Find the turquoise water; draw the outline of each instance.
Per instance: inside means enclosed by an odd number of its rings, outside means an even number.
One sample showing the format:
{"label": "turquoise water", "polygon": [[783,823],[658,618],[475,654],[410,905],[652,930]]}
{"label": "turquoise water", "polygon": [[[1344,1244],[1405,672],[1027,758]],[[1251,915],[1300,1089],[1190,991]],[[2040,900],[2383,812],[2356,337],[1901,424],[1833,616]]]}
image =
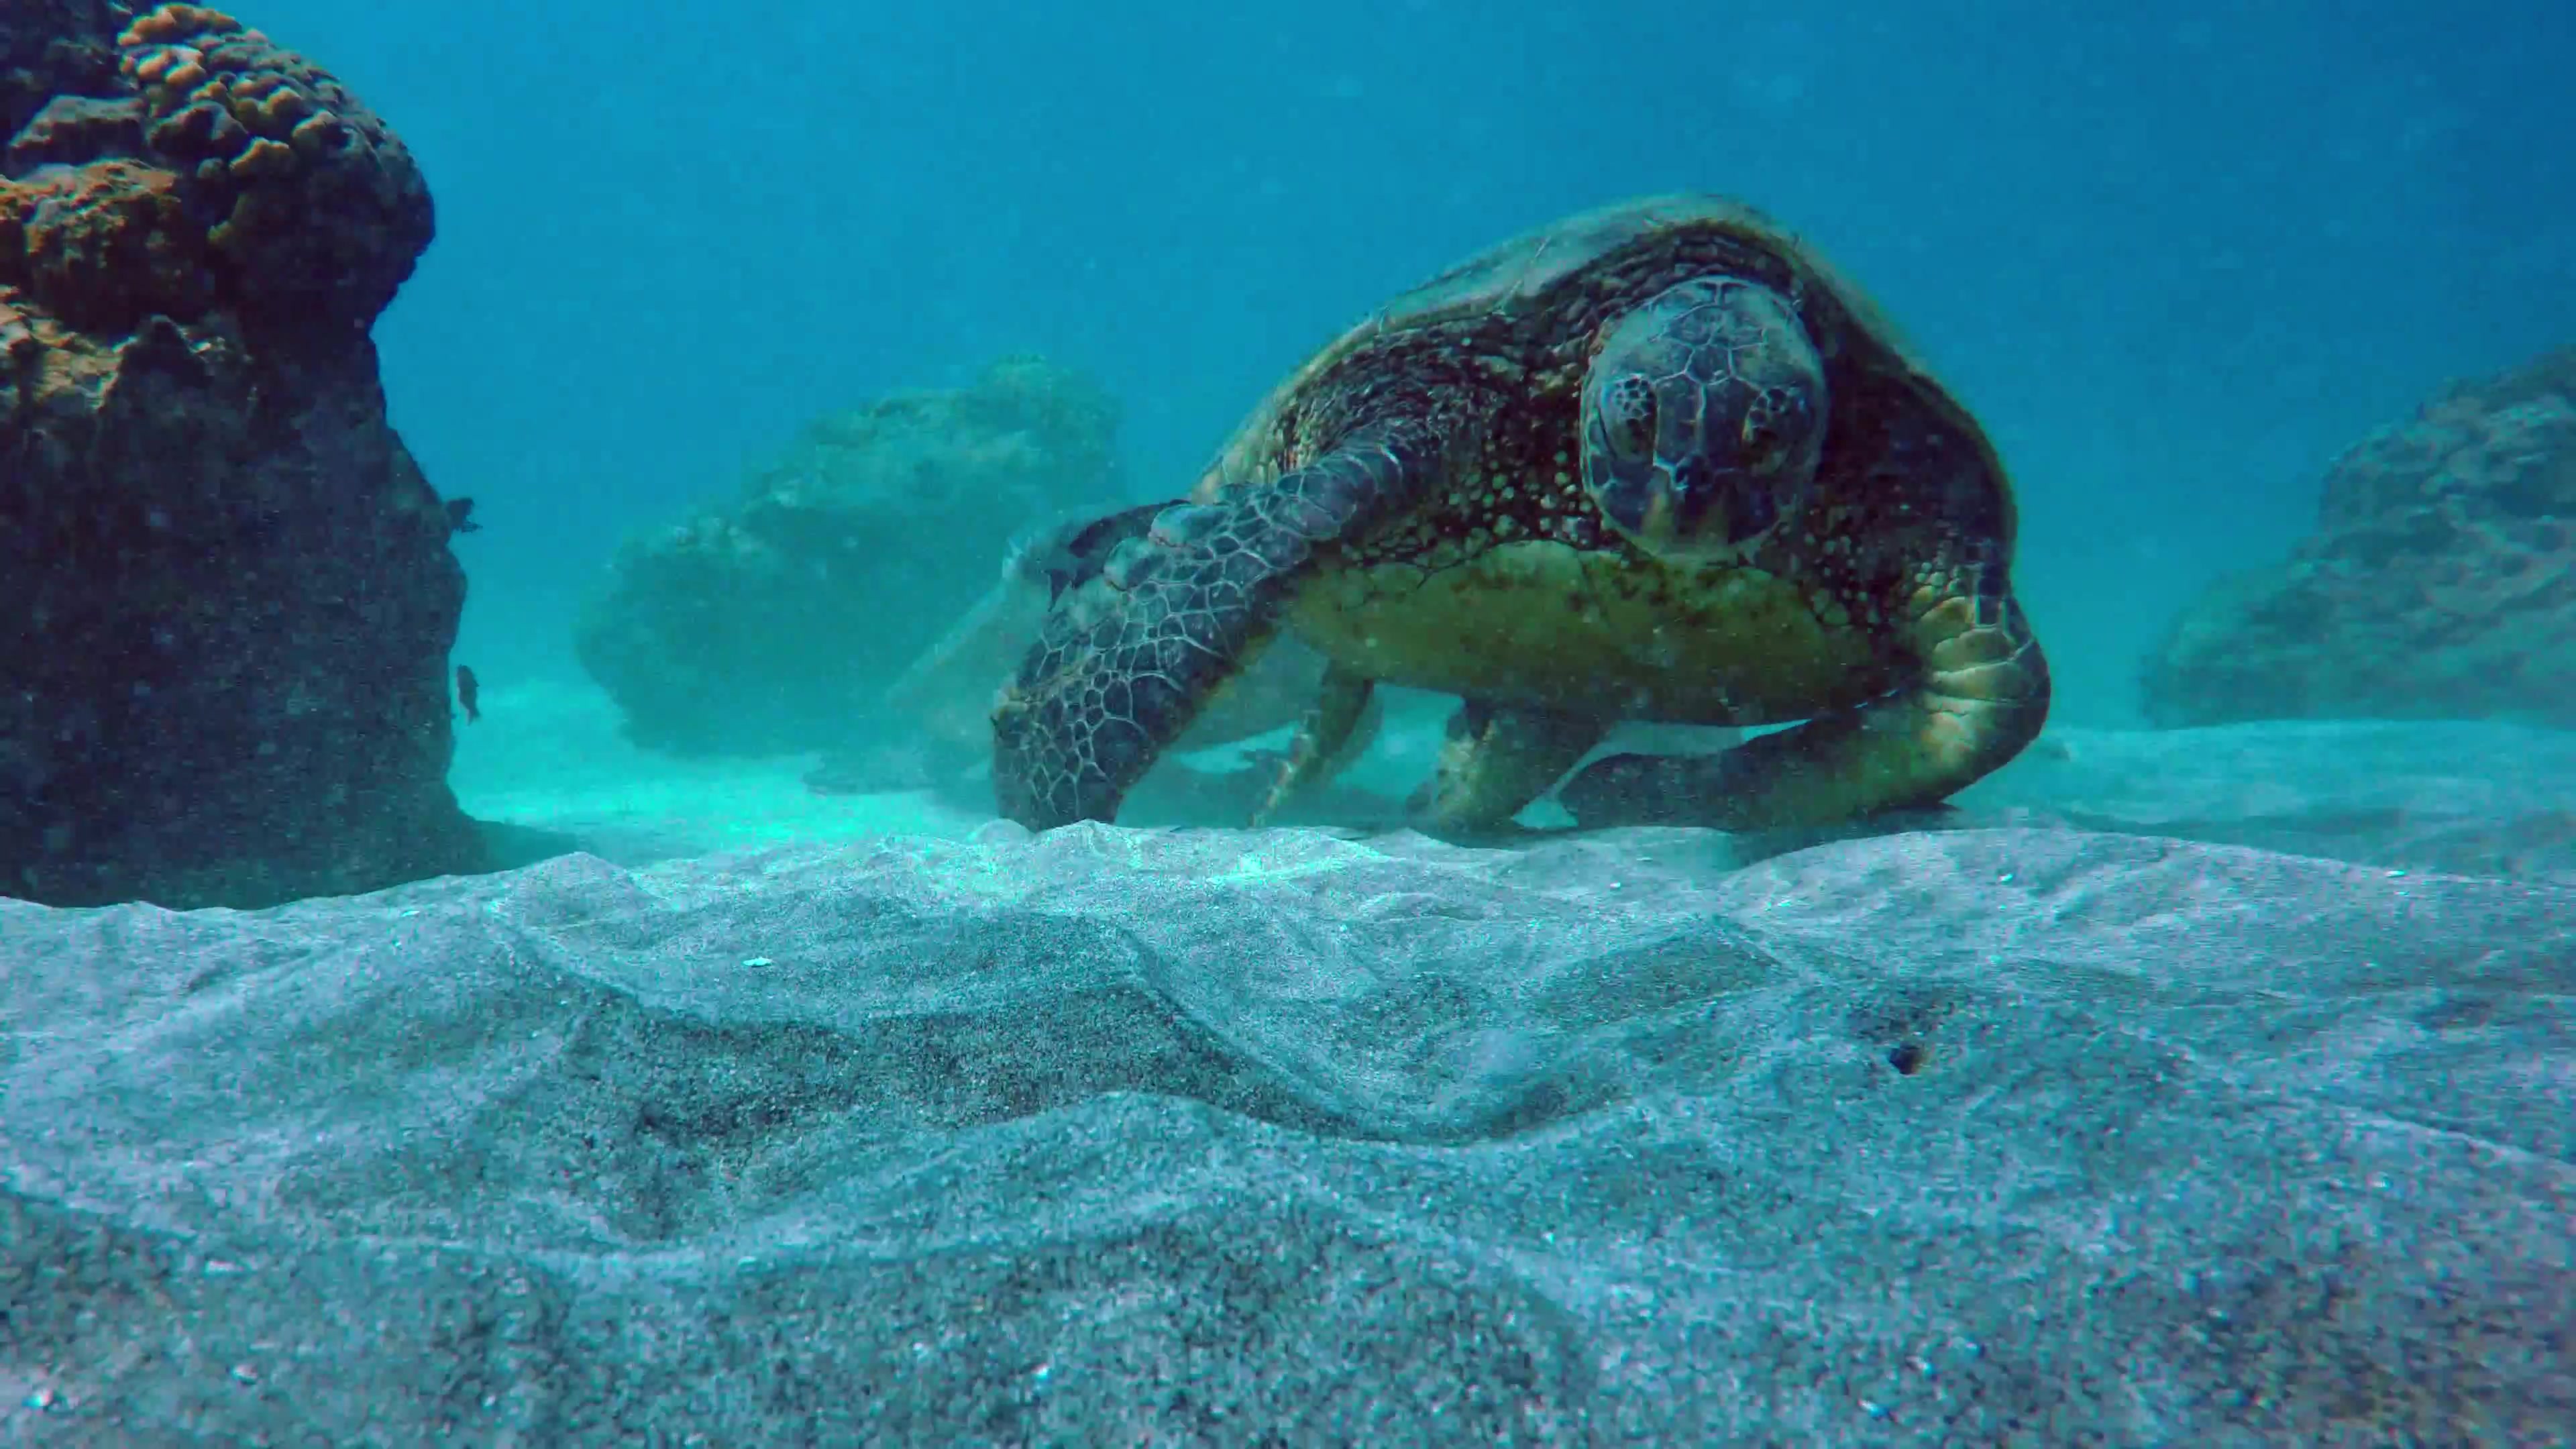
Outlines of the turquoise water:
{"label": "turquoise water", "polygon": [[813,416],[899,388],[962,385],[998,354],[1031,349],[1098,376],[1121,403],[1128,485],[1141,497],[1172,494],[1275,378],[1361,313],[1461,256],[1545,220],[1631,194],[1697,188],[1739,194],[1799,229],[1876,294],[1992,429],[2023,491],[2027,535],[2018,577],[2058,670],[2060,719],[2115,724],[2136,718],[2136,663],[2175,611],[2218,571],[2279,556],[2310,524],[2325,463],[2448,378],[2492,372],[2576,335],[2576,185],[2568,173],[2570,13],[2552,4],[1755,5],[1307,4],[1222,17],[1185,5],[673,6],[651,15],[471,1],[418,10],[279,0],[256,20],[332,67],[413,146],[439,200],[439,239],[378,329],[395,421],[441,491],[475,496],[487,531],[463,542],[474,586],[458,654],[491,681],[571,675],[571,609],[618,537],[733,490]]}
{"label": "turquoise water", "polygon": [[[437,240],[374,328],[392,420],[440,495],[473,498],[453,740],[396,707],[346,733],[402,766],[437,757],[495,870],[238,910],[0,899],[0,1442],[617,1444],[2576,1443],[2576,675],[2576,353],[2473,405],[2418,406],[2576,340],[2576,8],[2560,3],[1327,3],[1234,12],[1187,4],[271,4],[242,17],[332,70],[409,144],[437,200]],[[1941,810],[1779,832],[1639,828],[1447,842],[1393,828],[1441,755],[1450,698],[1390,689],[1351,768],[1265,830],[1243,822],[1321,665],[1283,645],[1135,790],[1118,822],[1032,833],[994,817],[990,692],[1035,627],[1055,513],[1174,498],[1274,382],[1371,308],[1497,240],[1626,196],[1689,190],[1744,198],[1864,286],[1990,433],[2020,491],[2017,583],[2056,680],[2047,732]],[[2216,580],[2280,562],[2317,529],[2327,478],[2421,489],[2336,535],[2331,620],[2274,606],[2242,696],[2358,687],[2373,705],[2179,716],[2146,663]],[[45,790],[129,812],[4,839],[27,879],[121,831],[260,862],[239,808],[120,784],[141,763],[83,756],[95,699],[25,688],[0,713],[0,826],[38,819]],[[278,779],[277,738],[332,741],[312,680],[228,675],[179,698],[255,705],[180,739],[209,774]],[[407,796],[298,858],[304,880],[401,856]],[[56,589],[90,519],[3,539]],[[1731,732],[1633,724],[1608,747],[1703,752]],[[190,617],[183,555],[122,614]],[[122,715],[154,720],[150,680],[86,658]],[[270,878],[212,872],[169,888],[250,900]],[[438,548],[435,500],[398,522]]]}

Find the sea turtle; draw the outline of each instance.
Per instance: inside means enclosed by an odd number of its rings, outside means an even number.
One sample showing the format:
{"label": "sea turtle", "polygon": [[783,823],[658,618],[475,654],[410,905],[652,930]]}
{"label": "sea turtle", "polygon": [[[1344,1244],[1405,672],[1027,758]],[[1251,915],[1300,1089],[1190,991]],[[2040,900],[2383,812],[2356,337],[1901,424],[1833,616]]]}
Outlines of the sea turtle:
{"label": "sea turtle", "polygon": [[1740,725],[1795,723],[1712,756],[1611,755],[1590,765],[1559,791],[1580,826],[1668,821],[1741,829],[1823,824],[1943,799],[2012,759],[2041,729],[2050,693],[2044,657],[2008,583],[2016,514],[2005,472],[1985,434],[1849,282],[1763,214],[1721,197],[1681,195],[1631,201],[1562,220],[1490,249],[1396,300],[1325,347],[1259,404],[1190,491],[1058,602],[992,715],[999,809],[1031,829],[1115,816],[1123,794],[1222,684],[1285,628],[1330,662],[1270,802],[1331,771],[1377,681],[1461,695],[1435,770],[1412,806],[1425,831],[1472,835],[1504,827],[1625,719]]}

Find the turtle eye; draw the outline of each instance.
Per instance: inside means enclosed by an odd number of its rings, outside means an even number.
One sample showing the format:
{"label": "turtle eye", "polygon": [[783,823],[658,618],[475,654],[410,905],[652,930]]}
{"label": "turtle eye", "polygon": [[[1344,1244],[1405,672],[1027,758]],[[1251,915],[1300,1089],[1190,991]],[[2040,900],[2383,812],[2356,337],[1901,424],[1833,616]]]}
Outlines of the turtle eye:
{"label": "turtle eye", "polygon": [[1757,474],[1775,471],[1788,459],[1793,429],[1804,412],[1802,400],[1777,388],[1764,390],[1746,410],[1739,431],[1742,458],[1746,467]]}
{"label": "turtle eye", "polygon": [[1624,461],[1643,462],[1653,459],[1656,433],[1656,398],[1651,382],[1641,374],[1627,373],[1601,388],[1596,405],[1604,439],[1614,455]]}
{"label": "turtle eye", "polygon": [[1748,418],[1743,430],[1742,455],[1748,470],[1757,473],[1766,473],[1776,470],[1786,453],[1786,441],[1777,427]]}

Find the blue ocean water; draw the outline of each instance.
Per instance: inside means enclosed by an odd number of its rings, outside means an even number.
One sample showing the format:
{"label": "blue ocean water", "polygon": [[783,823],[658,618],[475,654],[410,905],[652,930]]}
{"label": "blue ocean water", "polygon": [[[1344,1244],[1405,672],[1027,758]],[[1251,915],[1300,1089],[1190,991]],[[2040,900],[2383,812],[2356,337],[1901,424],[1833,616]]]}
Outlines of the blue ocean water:
{"label": "blue ocean water", "polygon": [[1798,228],[1877,295],[1993,429],[2024,494],[2021,588],[2052,647],[2064,723],[2133,720],[2137,661],[2175,610],[2217,571],[2277,555],[2312,521],[2317,476],[2335,453],[2449,377],[2495,370],[2576,334],[2575,10],[2554,1],[2196,3],[1571,4],[1326,0],[1225,15],[1184,3],[602,6],[273,0],[254,19],[340,73],[416,150],[438,199],[440,238],[377,331],[395,420],[442,492],[475,496],[488,526],[466,552],[474,589],[458,651],[492,681],[571,673],[571,608],[622,533],[731,487],[809,416],[895,388],[960,383],[998,352],[1030,347],[1099,374],[1121,397],[1134,486],[1168,494],[1282,371],[1375,303],[1493,239],[1635,192],[1702,188],[1739,194]]}
{"label": "blue ocean water", "polygon": [[[2564,2],[1554,4],[1358,0],[1225,14],[1203,5],[258,3],[242,17],[328,67],[409,143],[438,198],[439,239],[375,331],[394,419],[441,494],[475,498],[456,728],[425,732],[495,869],[237,910],[0,902],[0,1442],[450,1444],[2563,1443],[2576,1419],[2576,732],[2562,719],[2308,719],[2137,729],[2140,658],[2205,584],[2308,533],[2328,462],[2440,386],[2576,341],[2576,7]],[[2022,489],[2019,583],[2058,682],[2050,728],[1960,808],[1813,831],[1579,830],[1478,849],[1393,829],[1156,829],[1244,817],[1243,771],[1172,769],[1111,826],[1023,832],[922,759],[923,788],[847,785],[885,761],[840,739],[806,756],[655,748],[575,661],[574,615],[622,538],[729,495],[815,416],[1041,352],[1116,394],[1128,487],[1168,498],[1275,379],[1359,314],[1496,239],[1625,196],[1728,191],[1796,228],[1881,300],[1999,443]],[[2411,595],[2441,627],[2564,581],[2565,518],[2513,450],[2576,435],[2562,398],[2477,433],[2492,552],[2340,578],[2345,601]],[[0,730],[0,786],[86,773],[120,812],[249,855],[266,842],[56,728],[36,749]],[[1342,781],[1386,827],[1443,739],[1418,710]],[[2394,697],[2560,658],[2499,629],[2440,659],[2391,661]],[[980,758],[991,673],[922,709],[878,711],[916,746],[961,712]],[[333,812],[378,801],[280,765],[256,773]],[[290,680],[207,671],[294,718],[323,717]],[[737,703],[682,659],[663,698]],[[832,557],[701,539],[847,581]],[[2377,661],[2367,619],[2319,652]],[[273,745],[202,727],[220,763]]]}

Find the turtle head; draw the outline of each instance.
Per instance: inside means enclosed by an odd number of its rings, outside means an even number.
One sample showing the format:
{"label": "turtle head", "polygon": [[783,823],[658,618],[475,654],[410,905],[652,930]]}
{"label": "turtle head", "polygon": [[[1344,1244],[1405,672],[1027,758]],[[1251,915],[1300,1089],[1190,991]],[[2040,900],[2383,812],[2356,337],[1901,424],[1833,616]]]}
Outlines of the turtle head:
{"label": "turtle head", "polygon": [[1652,555],[1683,560],[1736,558],[1802,504],[1816,474],[1827,417],[1825,369],[1811,337],[1788,298],[1755,282],[1730,277],[1694,279],[1669,288],[1615,323],[1591,365],[1582,395],[1583,477],[1588,494],[1612,528]]}

